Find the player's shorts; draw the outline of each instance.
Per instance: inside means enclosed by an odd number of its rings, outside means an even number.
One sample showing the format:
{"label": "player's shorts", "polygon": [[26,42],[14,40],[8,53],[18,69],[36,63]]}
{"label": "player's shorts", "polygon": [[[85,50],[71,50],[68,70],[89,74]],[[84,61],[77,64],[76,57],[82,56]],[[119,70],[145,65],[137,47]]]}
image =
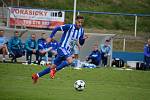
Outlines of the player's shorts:
{"label": "player's shorts", "polygon": [[57,50],[57,54],[58,53],[56,58],[54,60],[54,64],[58,66],[61,62],[65,60],[72,55],[66,50],[68,49],[61,47],[60,46]]}

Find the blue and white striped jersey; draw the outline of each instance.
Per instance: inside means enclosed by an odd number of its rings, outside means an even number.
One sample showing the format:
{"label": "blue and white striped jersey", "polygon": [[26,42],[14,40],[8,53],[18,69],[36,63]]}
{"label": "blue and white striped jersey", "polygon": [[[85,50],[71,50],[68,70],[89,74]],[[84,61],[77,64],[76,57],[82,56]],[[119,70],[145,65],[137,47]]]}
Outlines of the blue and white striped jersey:
{"label": "blue and white striped jersey", "polygon": [[75,24],[67,24],[65,25],[59,26],[55,28],[50,36],[52,38],[55,36],[56,32],[60,30],[64,32],[63,33],[60,41],[60,47],[65,47],[63,48],[67,49],[68,52],[72,53],[72,51],[71,51],[75,44],[78,42],[81,44],[79,45],[83,45],[85,40],[84,38],[83,40],[84,33],[84,29],[82,27],[79,29],[77,28]]}

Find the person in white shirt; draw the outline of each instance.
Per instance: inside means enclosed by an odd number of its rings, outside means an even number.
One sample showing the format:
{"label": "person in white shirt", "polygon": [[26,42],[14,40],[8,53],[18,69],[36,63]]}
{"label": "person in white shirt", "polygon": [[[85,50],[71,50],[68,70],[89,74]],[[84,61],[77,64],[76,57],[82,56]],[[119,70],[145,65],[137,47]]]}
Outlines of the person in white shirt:
{"label": "person in white shirt", "polygon": [[108,58],[110,55],[111,48],[110,44],[110,40],[105,40],[105,43],[103,44],[101,44],[100,49],[102,62],[102,65],[106,67],[107,66]]}
{"label": "person in white shirt", "polygon": [[8,53],[7,50],[8,52],[7,47],[6,43],[7,43],[6,37],[4,37],[4,30],[0,30],[0,51],[3,55],[2,61],[3,60],[2,62],[5,62],[5,55]]}

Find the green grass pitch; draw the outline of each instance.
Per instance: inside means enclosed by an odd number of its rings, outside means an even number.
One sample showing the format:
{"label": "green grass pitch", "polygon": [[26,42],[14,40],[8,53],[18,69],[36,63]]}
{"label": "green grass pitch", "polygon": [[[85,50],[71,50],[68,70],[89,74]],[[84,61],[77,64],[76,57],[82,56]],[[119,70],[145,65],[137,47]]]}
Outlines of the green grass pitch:
{"label": "green grass pitch", "polygon": [[[103,68],[89,69],[75,70],[69,67],[62,70],[56,74],[56,78],[55,79],[51,79],[50,80],[49,75],[45,75],[45,76],[39,79],[37,84],[32,84],[31,75],[34,72],[38,72],[45,68],[43,68],[39,66],[15,64],[4,64],[0,63],[0,100],[150,100],[150,71],[140,71],[134,70],[136,71],[115,70],[112,68]],[[74,82],[79,79],[81,79],[86,82],[86,86],[84,90],[79,92],[75,90],[73,86]]]}

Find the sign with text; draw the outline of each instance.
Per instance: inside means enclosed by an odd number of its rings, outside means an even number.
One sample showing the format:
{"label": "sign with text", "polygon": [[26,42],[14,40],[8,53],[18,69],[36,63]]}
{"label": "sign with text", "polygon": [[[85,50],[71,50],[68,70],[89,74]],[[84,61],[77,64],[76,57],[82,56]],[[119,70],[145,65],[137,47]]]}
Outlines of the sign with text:
{"label": "sign with text", "polygon": [[10,8],[10,25],[13,26],[23,26],[37,28],[53,28],[59,25],[63,25],[64,23],[65,16],[65,12],[63,11],[50,11],[46,10],[34,9],[16,8],[11,8],[10,6],[9,10]]}

